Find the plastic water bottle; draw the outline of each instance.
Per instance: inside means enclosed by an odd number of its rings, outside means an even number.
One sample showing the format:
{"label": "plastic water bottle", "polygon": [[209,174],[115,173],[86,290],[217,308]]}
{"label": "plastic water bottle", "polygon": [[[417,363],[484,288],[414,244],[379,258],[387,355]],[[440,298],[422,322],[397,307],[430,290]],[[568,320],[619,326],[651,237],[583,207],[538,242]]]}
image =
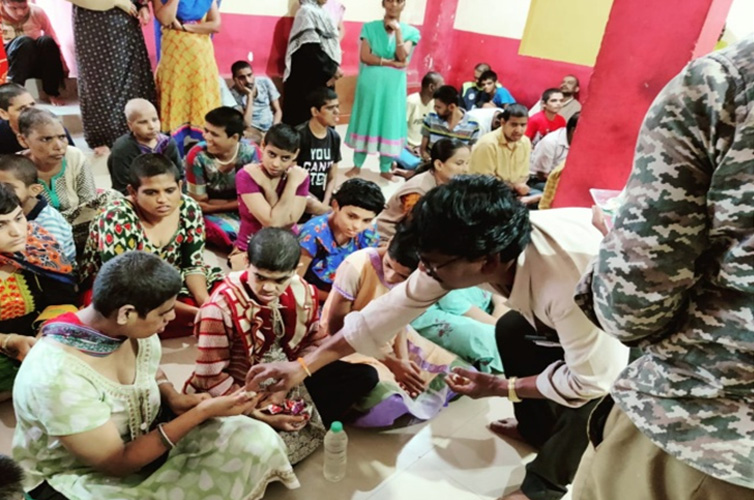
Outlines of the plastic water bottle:
{"label": "plastic water bottle", "polygon": [[326,480],[333,482],[337,482],[341,480],[345,477],[347,464],[347,450],[348,438],[341,422],[335,421],[331,424],[330,429],[326,434],[324,440],[324,447],[325,453],[323,473]]}

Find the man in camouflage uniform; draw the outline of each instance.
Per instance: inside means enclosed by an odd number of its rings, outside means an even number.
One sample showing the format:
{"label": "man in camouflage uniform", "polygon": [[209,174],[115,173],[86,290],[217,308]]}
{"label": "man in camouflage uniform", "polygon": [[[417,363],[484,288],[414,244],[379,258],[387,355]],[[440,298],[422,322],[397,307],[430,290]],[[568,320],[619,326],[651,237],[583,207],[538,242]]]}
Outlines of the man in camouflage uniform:
{"label": "man in camouflage uniform", "polygon": [[577,300],[591,299],[581,306],[603,330],[625,343],[641,347],[642,355],[623,372],[611,391],[615,406],[608,402],[594,410],[589,433],[593,444],[583,459],[574,486],[574,500],[670,499],[739,500],[754,498],[754,38],[692,62],[662,91],[649,111],[640,133],[633,170],[614,229],[605,239],[591,273],[583,278]]}

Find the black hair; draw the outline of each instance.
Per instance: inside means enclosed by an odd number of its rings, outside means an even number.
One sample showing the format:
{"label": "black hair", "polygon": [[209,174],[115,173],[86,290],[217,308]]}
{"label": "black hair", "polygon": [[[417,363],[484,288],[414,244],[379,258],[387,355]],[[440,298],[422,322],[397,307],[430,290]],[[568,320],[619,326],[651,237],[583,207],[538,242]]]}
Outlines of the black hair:
{"label": "black hair", "polygon": [[244,117],[242,113],[236,109],[226,106],[221,106],[210,111],[205,115],[205,119],[208,123],[217,127],[222,127],[229,138],[237,134],[239,139],[243,138],[245,127]]}
{"label": "black hair", "polygon": [[472,148],[468,144],[460,140],[453,138],[444,138],[434,143],[430,151],[430,161],[423,164],[416,169],[416,174],[418,174],[435,169],[435,161],[438,160],[443,163],[454,156],[458,150],[465,148],[470,150]]}
{"label": "black hair", "polygon": [[332,196],[333,200],[337,201],[340,208],[347,206],[355,206],[373,212],[377,215],[383,210],[386,201],[383,193],[380,187],[375,183],[365,179],[357,178],[353,178],[344,182]]}
{"label": "black hair", "polygon": [[17,97],[30,92],[24,87],[16,83],[8,82],[0,85],[0,109],[7,111],[11,105],[11,101]]}
{"label": "black hair", "polygon": [[436,187],[422,197],[412,210],[409,219],[412,231],[416,234],[418,251],[422,253],[437,252],[445,255],[463,258],[469,261],[498,253],[502,262],[508,262],[516,259],[529,243],[531,230],[528,209],[517,200],[516,193],[502,181],[492,176],[482,175],[459,175],[446,184]]}
{"label": "black hair", "polygon": [[519,117],[517,118],[525,117],[528,119],[529,114],[529,110],[521,104],[515,103],[514,104],[510,104],[501,112],[503,121],[508,121],[512,117]]}
{"label": "black hair", "polygon": [[552,95],[556,93],[561,93],[562,95],[562,91],[558,88],[550,88],[546,90],[545,90],[542,95],[542,102],[546,103],[552,96]]}
{"label": "black hair", "polygon": [[293,153],[297,152],[300,148],[300,137],[296,129],[284,123],[279,123],[270,128],[265,135],[263,141],[265,145],[270,145],[279,149]]}
{"label": "black hair", "polygon": [[576,86],[579,87],[580,87],[580,81],[578,77],[572,74],[569,74],[564,77],[565,78],[569,78],[567,77],[573,78],[576,82]]}
{"label": "black hair", "polygon": [[24,491],[23,487],[24,477],[24,470],[13,459],[0,453],[0,483],[0,500],[16,500],[24,497]]}
{"label": "black hair", "polygon": [[498,81],[498,77],[497,73],[490,69],[491,70],[484,71],[480,76],[479,81],[482,82],[488,80],[492,80],[496,82]]}
{"label": "black hair", "polygon": [[388,245],[387,253],[392,259],[413,272],[418,268],[419,262],[419,254],[417,251],[417,235],[414,231],[413,227],[404,220],[396,226],[396,231]]}
{"label": "black hair", "polygon": [[321,86],[312,91],[308,96],[307,102],[308,102],[310,108],[313,107],[319,110],[324,106],[330,101],[338,99],[337,93],[332,89],[328,87]]}
{"label": "black hair", "polygon": [[183,282],[181,275],[175,268],[152,253],[140,251],[128,251],[106,262],[99,271],[94,281],[92,304],[95,310],[104,316],[109,317],[123,306],[130,305],[134,307],[139,317],[143,318],[180,292]]}
{"label": "black hair", "polygon": [[460,101],[460,97],[458,91],[455,87],[448,85],[444,85],[435,91],[433,98],[447,105],[456,104],[454,105],[459,105]]}
{"label": "black hair", "polygon": [[275,272],[282,272],[295,271],[299,264],[301,251],[297,237],[291,231],[280,228],[267,227],[260,230],[251,237],[248,243],[247,254],[249,263],[259,269]]}
{"label": "black hair", "polygon": [[31,107],[21,112],[18,119],[18,125],[19,133],[24,136],[28,136],[35,129],[40,126],[55,123],[62,125],[61,119],[53,113],[45,109],[35,107]]}
{"label": "black hair", "polygon": [[177,167],[165,155],[153,153],[138,155],[131,164],[129,175],[130,177],[129,184],[134,190],[138,190],[141,184],[142,179],[149,178],[165,174],[172,175],[177,183],[181,180],[181,175]]}
{"label": "black hair", "polygon": [[566,132],[569,133],[576,129],[580,116],[580,112],[576,112],[575,114],[570,117],[567,123],[566,128]]}
{"label": "black hair", "polygon": [[252,69],[253,72],[253,70],[251,64],[246,61],[241,60],[234,62],[231,66],[231,73],[233,78],[235,78],[237,73],[243,69]]}
{"label": "black hair", "polygon": [[11,213],[20,206],[20,201],[12,187],[4,183],[0,183],[0,215],[6,215]]}
{"label": "black hair", "polygon": [[4,154],[0,156],[0,171],[9,173],[15,177],[27,187],[38,183],[38,173],[34,162],[25,156],[14,154]]}
{"label": "black hair", "polygon": [[431,85],[438,82],[442,79],[442,75],[440,73],[433,71],[429,71],[431,72],[426,73],[422,79],[421,84],[422,88],[427,88]]}

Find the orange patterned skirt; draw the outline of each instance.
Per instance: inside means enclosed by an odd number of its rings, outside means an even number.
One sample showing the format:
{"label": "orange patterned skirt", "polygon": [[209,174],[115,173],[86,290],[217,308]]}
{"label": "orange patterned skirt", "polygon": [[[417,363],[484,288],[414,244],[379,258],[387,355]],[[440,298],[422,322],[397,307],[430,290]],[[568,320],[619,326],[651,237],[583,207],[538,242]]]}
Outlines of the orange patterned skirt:
{"label": "orange patterned skirt", "polygon": [[214,56],[214,50],[210,36],[163,28],[162,35],[161,56],[156,75],[162,129],[174,137],[181,151],[186,137],[201,139],[205,114],[221,105],[218,68]]}

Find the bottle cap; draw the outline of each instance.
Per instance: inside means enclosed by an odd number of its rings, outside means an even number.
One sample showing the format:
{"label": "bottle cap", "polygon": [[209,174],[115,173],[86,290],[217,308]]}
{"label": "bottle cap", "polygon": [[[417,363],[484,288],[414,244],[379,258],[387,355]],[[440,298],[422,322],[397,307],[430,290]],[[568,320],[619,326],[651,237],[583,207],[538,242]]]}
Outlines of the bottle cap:
{"label": "bottle cap", "polygon": [[333,421],[331,424],[330,430],[334,433],[338,433],[343,431],[343,424],[339,421]]}

